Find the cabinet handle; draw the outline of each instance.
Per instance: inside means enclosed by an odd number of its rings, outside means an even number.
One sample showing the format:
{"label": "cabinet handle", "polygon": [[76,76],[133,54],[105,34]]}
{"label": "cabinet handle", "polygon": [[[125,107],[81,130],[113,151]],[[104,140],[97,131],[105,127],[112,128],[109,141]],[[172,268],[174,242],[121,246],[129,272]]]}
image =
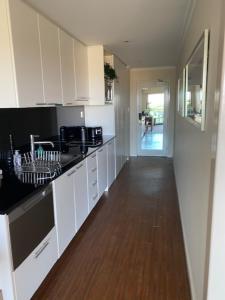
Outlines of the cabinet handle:
{"label": "cabinet handle", "polygon": [[47,241],[43,244],[43,245],[35,254],[35,258],[37,259],[49,244],[49,240]]}
{"label": "cabinet handle", "polygon": [[70,102],[67,102],[66,105],[72,105],[74,103]]}
{"label": "cabinet handle", "polygon": [[98,169],[96,168],[94,168],[90,171],[94,172]]}
{"label": "cabinet handle", "polygon": [[46,105],[46,103],[36,103],[36,105]]}
{"label": "cabinet handle", "polygon": [[77,170],[81,168],[83,165],[83,164],[80,165],[76,167]]}
{"label": "cabinet handle", "polygon": [[95,186],[97,184],[97,180],[93,182],[92,185],[93,186]]}
{"label": "cabinet handle", "polygon": [[94,200],[97,198],[98,194],[97,194],[91,198],[93,199]]}
{"label": "cabinet handle", "polygon": [[71,172],[67,174],[68,177],[75,173],[77,171],[75,170],[71,171]]}
{"label": "cabinet handle", "polygon": [[95,158],[96,156],[96,155],[95,153],[92,157],[91,155],[91,158]]}
{"label": "cabinet handle", "polygon": [[89,100],[85,97],[79,97],[78,100],[81,101],[87,101]]}
{"label": "cabinet handle", "polygon": [[103,151],[103,147],[102,149],[98,150],[98,152],[102,152]]}

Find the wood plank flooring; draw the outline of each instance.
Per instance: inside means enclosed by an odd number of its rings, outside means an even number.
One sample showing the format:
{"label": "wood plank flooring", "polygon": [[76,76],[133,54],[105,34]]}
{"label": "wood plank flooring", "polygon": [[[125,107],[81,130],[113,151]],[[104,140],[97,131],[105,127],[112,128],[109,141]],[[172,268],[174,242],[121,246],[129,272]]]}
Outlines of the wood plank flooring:
{"label": "wood plank flooring", "polygon": [[172,160],[164,158],[155,158],[141,157],[131,159],[122,170],[118,178],[106,194],[102,198],[67,249],[62,257],[57,263],[32,299],[37,300],[151,300],[191,300],[185,258],[175,182],[173,172]]}

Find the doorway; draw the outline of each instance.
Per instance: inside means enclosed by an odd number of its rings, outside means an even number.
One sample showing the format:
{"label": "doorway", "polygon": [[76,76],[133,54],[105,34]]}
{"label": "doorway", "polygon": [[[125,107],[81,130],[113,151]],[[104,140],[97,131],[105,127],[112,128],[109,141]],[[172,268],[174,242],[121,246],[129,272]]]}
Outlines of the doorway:
{"label": "doorway", "polygon": [[138,156],[167,156],[167,117],[168,113],[169,93],[169,87],[167,83],[161,80],[159,81],[150,83],[143,86],[139,88],[138,103]]}

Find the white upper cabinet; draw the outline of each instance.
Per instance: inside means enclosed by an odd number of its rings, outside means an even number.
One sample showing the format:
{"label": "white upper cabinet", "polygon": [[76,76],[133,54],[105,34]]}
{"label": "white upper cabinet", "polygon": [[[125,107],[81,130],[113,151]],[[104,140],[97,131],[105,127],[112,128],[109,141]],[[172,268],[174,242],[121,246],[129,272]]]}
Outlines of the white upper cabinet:
{"label": "white upper cabinet", "polygon": [[76,91],[77,101],[84,104],[89,100],[89,91],[88,70],[88,50],[87,46],[86,46],[77,40],[74,40],[74,51],[75,67],[76,87]]}
{"label": "white upper cabinet", "polygon": [[90,98],[89,103],[91,105],[104,105],[105,103],[105,93],[104,72],[104,49],[102,45],[98,45],[96,46],[89,46],[88,49],[88,65],[89,73],[88,71],[89,77],[89,94]]}
{"label": "white upper cabinet", "polygon": [[60,31],[60,47],[61,65],[61,69],[62,91],[62,96],[63,104],[66,105],[75,105],[76,97],[75,81],[74,64],[74,50],[73,39],[70,35],[65,32],[61,30]]}
{"label": "white upper cabinet", "polygon": [[18,107],[17,99],[15,91],[16,91],[16,85],[15,78],[13,70],[14,65],[13,64],[12,54],[11,40],[9,32],[9,27],[7,9],[7,1],[0,0],[0,108],[13,107]]}
{"label": "white upper cabinet", "polygon": [[59,28],[43,16],[39,15],[38,20],[40,36],[41,54],[43,75],[44,93],[45,104],[62,104],[62,94],[61,83],[60,64],[60,60],[59,37]]}
{"label": "white upper cabinet", "polygon": [[0,108],[15,107],[30,107],[62,104],[67,106],[84,105],[105,105],[104,65],[104,50],[102,45],[86,47],[83,43],[78,41],[44,17],[38,13],[23,1],[19,0],[0,0],[0,45],[4,45],[0,50]]}
{"label": "white upper cabinet", "polygon": [[9,9],[11,24],[11,35],[12,46],[11,50],[14,55],[14,63],[17,87],[17,98],[17,107],[32,107],[44,102],[43,87],[42,76],[41,61],[38,26],[37,13],[23,2],[16,0],[9,0]]}

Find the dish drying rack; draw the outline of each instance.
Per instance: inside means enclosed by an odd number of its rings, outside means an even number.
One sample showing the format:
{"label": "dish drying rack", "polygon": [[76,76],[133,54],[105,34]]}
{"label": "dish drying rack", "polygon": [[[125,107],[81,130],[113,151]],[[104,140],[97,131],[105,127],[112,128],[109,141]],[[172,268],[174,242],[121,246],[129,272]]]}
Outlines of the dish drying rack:
{"label": "dish drying rack", "polygon": [[43,173],[19,172],[17,174],[17,178],[22,182],[26,184],[42,185],[46,184],[52,179],[56,176],[56,174],[50,177],[47,174]]}
{"label": "dish drying rack", "polygon": [[18,176],[23,182],[32,183],[38,183],[42,180],[44,184],[46,180],[52,179],[56,176],[61,173],[61,166],[60,162],[61,158],[61,153],[58,151],[35,151],[33,159],[31,152],[27,152],[22,155],[21,160],[21,167],[16,168],[16,173],[20,175]]}

